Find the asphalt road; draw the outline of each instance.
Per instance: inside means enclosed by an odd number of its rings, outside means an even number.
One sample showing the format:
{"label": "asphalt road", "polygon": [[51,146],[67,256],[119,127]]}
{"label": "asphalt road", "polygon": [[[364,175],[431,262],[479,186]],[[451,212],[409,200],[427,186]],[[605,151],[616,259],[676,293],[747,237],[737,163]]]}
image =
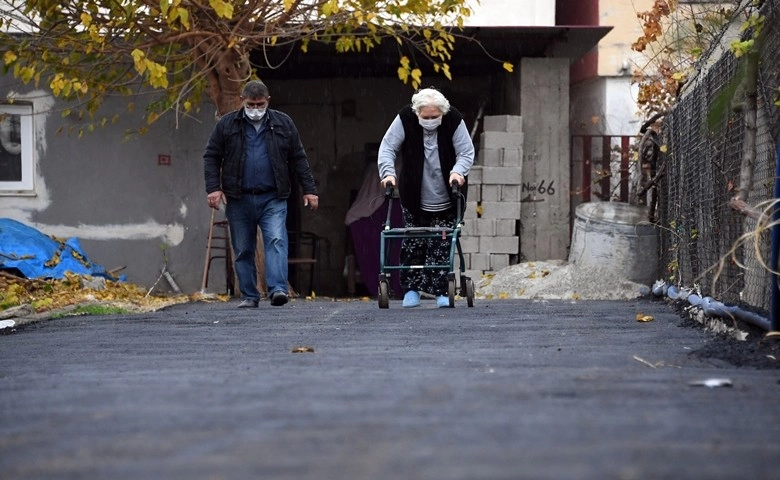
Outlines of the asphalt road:
{"label": "asphalt road", "polygon": [[[191,303],[148,314],[65,318],[32,324],[0,339],[0,479],[180,479],[184,480],[243,479],[621,479],[778,479],[780,472],[780,371],[739,368],[691,354],[712,341],[711,333],[686,326],[664,302],[638,301],[569,301],[478,300],[472,309],[459,300],[455,309],[435,309],[433,300],[409,311],[393,300],[389,310],[379,310],[375,302],[294,301],[280,308],[263,301],[257,310],[235,310],[235,303]],[[732,386],[711,387],[690,385],[708,379],[728,379]],[[637,322],[639,313],[654,317],[650,322]]]}

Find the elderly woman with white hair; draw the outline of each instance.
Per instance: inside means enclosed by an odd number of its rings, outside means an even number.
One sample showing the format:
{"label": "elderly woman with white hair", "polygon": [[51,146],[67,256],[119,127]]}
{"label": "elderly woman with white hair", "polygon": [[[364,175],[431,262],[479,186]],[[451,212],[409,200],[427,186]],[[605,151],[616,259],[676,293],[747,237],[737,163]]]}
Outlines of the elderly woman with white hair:
{"label": "elderly woman with white hair", "polygon": [[[405,227],[452,227],[456,219],[456,208],[450,196],[452,182],[456,181],[465,197],[467,190],[467,178],[474,161],[475,150],[462,115],[453,107],[442,93],[432,87],[417,91],[412,97],[411,104],[401,109],[386,132],[379,147],[377,163],[382,186],[398,187]],[[439,308],[449,307],[447,270],[428,269],[401,269],[401,285],[404,291],[403,308],[420,306],[420,291],[435,295]],[[437,239],[405,238],[401,244],[401,265],[443,265],[449,263],[450,243]],[[396,171],[396,158],[400,152],[403,166]]]}

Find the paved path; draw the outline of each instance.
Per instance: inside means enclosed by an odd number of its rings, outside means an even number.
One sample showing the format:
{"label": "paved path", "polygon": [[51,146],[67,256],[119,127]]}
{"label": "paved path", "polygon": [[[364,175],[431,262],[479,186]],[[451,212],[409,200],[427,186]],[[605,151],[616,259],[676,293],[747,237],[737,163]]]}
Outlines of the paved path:
{"label": "paved path", "polygon": [[[235,310],[235,303],[190,303],[149,314],[127,316],[73,317],[32,324],[0,340],[0,479],[153,479],[157,480],[268,479],[568,479],[780,479],[780,371],[736,368],[690,355],[711,340],[705,331],[681,326],[681,319],[663,302],[478,300],[474,308],[435,309],[432,300],[410,311],[394,300],[388,310],[379,310],[375,302],[295,301],[279,309],[263,302],[257,310]],[[734,386],[713,388],[689,385],[710,378],[728,378]],[[638,312],[655,318],[649,323],[636,322]],[[313,347],[314,353],[291,353],[295,347]]]}

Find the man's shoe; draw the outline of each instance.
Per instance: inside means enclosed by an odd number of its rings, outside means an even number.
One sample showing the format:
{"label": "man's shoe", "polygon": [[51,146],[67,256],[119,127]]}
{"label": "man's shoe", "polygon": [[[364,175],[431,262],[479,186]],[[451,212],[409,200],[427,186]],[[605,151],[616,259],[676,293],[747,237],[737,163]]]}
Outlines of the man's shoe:
{"label": "man's shoe", "polygon": [[438,296],[437,299],[437,304],[438,308],[450,308],[449,296]]}
{"label": "man's shoe", "polygon": [[282,306],[288,302],[288,297],[286,293],[279,291],[271,294],[271,306]]}
{"label": "man's shoe", "polygon": [[404,296],[402,304],[403,308],[409,308],[416,307],[420,305],[420,295],[417,291],[409,290]]}
{"label": "man's shoe", "polygon": [[250,299],[244,299],[244,300],[240,302],[237,308],[257,308],[258,306],[258,301]]}

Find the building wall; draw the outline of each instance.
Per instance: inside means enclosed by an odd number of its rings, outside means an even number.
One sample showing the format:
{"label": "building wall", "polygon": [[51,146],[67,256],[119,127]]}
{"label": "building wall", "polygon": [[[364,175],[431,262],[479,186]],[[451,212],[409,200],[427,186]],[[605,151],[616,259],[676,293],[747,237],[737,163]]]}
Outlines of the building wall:
{"label": "building wall", "polygon": [[517,0],[480,0],[478,3],[474,1],[471,2],[474,14],[466,20],[465,25],[470,26],[550,26],[555,25],[555,1],[541,0],[525,0],[521,2]]}
{"label": "building wall", "polygon": [[629,2],[622,0],[599,0],[599,24],[612,26],[613,28],[599,43],[598,75],[605,77],[628,75],[636,68],[643,65],[646,60],[644,54],[631,50],[632,43],[642,35],[641,21],[636,17],[638,12],[650,10],[653,4],[653,0],[636,0]]}

